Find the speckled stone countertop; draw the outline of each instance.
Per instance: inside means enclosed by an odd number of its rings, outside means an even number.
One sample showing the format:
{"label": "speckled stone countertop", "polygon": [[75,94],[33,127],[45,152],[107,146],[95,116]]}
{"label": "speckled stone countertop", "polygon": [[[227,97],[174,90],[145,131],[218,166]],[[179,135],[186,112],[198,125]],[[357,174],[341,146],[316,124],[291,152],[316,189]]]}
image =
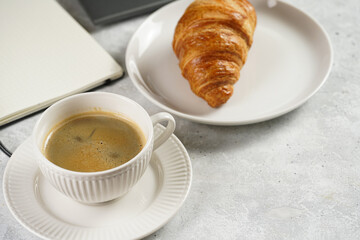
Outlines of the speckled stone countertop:
{"label": "speckled stone countertop", "polygon": [[[212,126],[195,123],[176,117],[177,125],[175,133],[187,149],[192,160],[193,170],[192,189],[185,203],[168,224],[145,239],[285,239],[360,239],[360,42],[360,2],[356,0],[292,0],[291,3],[315,17],[323,26],[330,36],[335,54],[332,71],[326,83],[311,99],[298,109],[276,119],[252,125],[229,127]],[[103,27],[94,27],[76,1],[63,0],[59,3],[91,33],[94,38],[124,67],[126,46],[130,38],[139,25],[145,20],[146,16],[140,17]],[[29,137],[39,113],[0,128],[0,139],[12,152],[24,141]],[[0,239],[39,239],[20,225],[11,214],[5,205],[3,193],[0,190]],[[151,114],[161,111],[138,92],[126,74],[123,79],[95,90],[125,95],[137,101]],[[0,152],[0,181],[9,158]]]}

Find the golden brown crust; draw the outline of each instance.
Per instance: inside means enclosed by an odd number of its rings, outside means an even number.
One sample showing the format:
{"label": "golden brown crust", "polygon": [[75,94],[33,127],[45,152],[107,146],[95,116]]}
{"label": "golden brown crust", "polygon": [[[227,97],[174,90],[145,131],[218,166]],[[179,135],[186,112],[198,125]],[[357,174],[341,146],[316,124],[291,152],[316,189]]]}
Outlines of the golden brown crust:
{"label": "golden brown crust", "polygon": [[233,92],[233,86],[240,76],[240,71],[246,60],[248,51],[253,41],[253,35],[256,24],[256,14],[252,5],[246,0],[195,0],[186,10],[176,26],[173,42],[173,49],[179,60],[179,65],[182,71],[182,75],[187,79],[193,92],[207,101],[210,106],[217,107],[226,102],[231,96]]}

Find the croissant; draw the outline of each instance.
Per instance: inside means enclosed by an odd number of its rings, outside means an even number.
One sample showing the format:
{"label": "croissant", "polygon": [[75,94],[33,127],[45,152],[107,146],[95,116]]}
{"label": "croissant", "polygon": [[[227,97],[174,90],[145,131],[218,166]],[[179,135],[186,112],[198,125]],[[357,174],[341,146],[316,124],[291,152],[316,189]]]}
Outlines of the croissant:
{"label": "croissant", "polygon": [[218,107],[226,102],[231,96],[233,92],[233,86],[240,77],[240,70],[246,62],[248,52],[253,42],[253,36],[257,20],[254,7],[246,0],[195,0],[186,10],[176,26],[172,46],[175,53],[179,61],[179,66],[183,75],[188,81],[193,92],[197,95],[205,100],[212,107]]}

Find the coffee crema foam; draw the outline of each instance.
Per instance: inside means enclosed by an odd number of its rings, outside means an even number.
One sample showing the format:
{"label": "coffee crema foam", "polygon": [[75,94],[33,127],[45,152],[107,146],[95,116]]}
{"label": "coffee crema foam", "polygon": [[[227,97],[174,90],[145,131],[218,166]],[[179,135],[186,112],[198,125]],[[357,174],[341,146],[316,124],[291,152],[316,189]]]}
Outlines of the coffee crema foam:
{"label": "coffee crema foam", "polygon": [[43,153],[48,160],[61,167],[69,170],[81,172],[94,172],[107,170],[123,164],[127,162],[137,155],[142,149],[146,141],[144,135],[136,123],[112,113],[100,111],[90,112],[75,115],[63,121],[52,129],[46,137],[43,148]]}

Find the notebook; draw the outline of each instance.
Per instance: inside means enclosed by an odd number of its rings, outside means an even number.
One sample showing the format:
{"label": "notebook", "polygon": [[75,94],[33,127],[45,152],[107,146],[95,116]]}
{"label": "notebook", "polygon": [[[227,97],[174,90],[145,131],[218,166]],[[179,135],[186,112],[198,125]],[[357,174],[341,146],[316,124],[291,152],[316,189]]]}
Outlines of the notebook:
{"label": "notebook", "polygon": [[123,73],[121,66],[103,49],[97,43],[55,0],[7,0],[0,2],[0,126],[46,107],[58,100],[66,96],[85,91],[100,85],[109,79],[118,79]]}

